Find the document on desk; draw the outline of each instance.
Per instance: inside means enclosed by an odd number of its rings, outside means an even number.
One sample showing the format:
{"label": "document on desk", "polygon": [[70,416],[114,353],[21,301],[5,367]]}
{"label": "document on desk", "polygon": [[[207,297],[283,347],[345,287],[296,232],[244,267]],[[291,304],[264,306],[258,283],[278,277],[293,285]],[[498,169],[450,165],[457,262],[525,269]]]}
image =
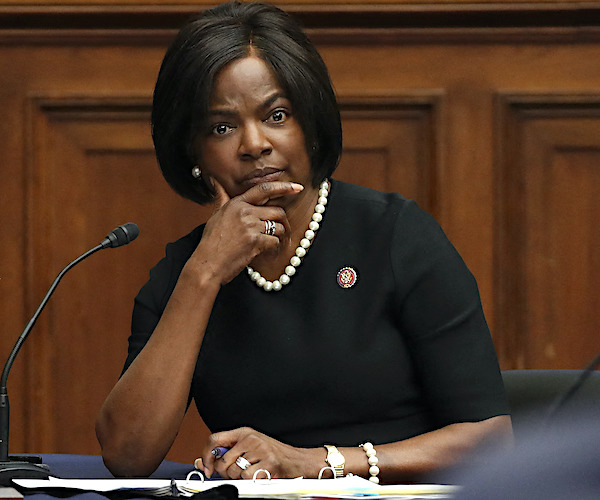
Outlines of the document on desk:
{"label": "document on desk", "polygon": [[349,475],[343,478],[333,479],[306,479],[302,478],[290,479],[224,480],[193,480],[131,479],[61,479],[50,476],[47,480],[25,479],[13,479],[14,483],[24,488],[60,488],[102,492],[125,490],[133,490],[154,495],[173,495],[173,488],[182,497],[189,496],[225,484],[236,486],[240,498],[302,498],[353,499],[367,497],[374,500],[391,498],[406,499],[450,499],[457,491],[457,486],[431,484],[391,485],[378,485],[358,476]]}

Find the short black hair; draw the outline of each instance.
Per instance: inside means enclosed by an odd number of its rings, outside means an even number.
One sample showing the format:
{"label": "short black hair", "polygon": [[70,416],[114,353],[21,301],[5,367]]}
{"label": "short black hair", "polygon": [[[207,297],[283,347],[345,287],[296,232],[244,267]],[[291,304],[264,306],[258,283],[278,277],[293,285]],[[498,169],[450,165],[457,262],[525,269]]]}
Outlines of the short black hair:
{"label": "short black hair", "polygon": [[195,136],[209,109],[210,96],[215,78],[221,69],[234,60],[245,58],[251,53],[264,60],[273,70],[289,99],[305,137],[307,151],[311,159],[314,188],[334,171],[339,161],[342,147],[342,134],[339,110],[327,68],[318,52],[297,22],[281,9],[265,3],[232,1],[204,11],[184,25],[167,51],[162,63],[155,87],[152,112],[152,133],[157,159],[164,177],[177,193],[200,204],[209,203],[213,198],[212,189],[201,180],[193,177],[192,169],[197,162],[193,146]]}

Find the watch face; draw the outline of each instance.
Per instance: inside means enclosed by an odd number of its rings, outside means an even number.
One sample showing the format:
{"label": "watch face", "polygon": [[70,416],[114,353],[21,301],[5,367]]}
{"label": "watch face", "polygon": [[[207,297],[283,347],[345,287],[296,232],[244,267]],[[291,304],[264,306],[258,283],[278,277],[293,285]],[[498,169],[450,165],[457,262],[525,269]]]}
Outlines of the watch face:
{"label": "watch face", "polygon": [[332,467],[340,466],[344,465],[345,461],[343,456],[341,453],[337,452],[333,452],[328,455],[327,459],[329,463]]}

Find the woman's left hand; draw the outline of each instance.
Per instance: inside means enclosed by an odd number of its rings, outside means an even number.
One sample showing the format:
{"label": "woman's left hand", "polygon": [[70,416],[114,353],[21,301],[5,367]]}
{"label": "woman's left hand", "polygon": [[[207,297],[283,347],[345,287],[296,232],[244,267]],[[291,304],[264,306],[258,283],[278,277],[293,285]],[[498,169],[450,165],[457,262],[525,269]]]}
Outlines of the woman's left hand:
{"label": "woman's left hand", "polygon": [[[251,479],[256,471],[260,469],[267,469],[273,478],[316,477],[321,467],[326,465],[324,461],[326,455],[325,450],[320,448],[312,449],[298,448],[282,443],[251,428],[245,427],[210,435],[201,457],[195,461],[196,468],[203,470],[209,478],[216,472],[224,479]],[[217,460],[211,451],[217,447],[224,447],[229,448],[228,452]],[[243,457],[242,466],[246,464],[248,468],[242,469],[236,462],[239,457]]]}

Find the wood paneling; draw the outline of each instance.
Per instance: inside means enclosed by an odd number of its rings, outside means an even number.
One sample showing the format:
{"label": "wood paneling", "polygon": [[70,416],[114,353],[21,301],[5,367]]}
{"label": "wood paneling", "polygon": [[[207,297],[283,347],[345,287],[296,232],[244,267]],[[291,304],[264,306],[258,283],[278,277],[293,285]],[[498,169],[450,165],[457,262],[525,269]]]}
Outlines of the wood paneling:
{"label": "wood paneling", "polygon": [[551,94],[499,95],[499,141],[497,177],[497,266],[497,328],[504,333],[507,352],[503,354],[505,364],[517,368],[568,368],[580,365],[599,349],[597,331],[600,320],[600,293],[597,286],[600,275],[600,262],[597,250],[600,246],[600,231],[598,227],[600,184],[600,93],[571,95]]}
{"label": "wood paneling", "polygon": [[334,177],[383,191],[397,191],[409,198],[417,200],[423,208],[435,214],[439,172],[439,141],[441,134],[442,96],[435,92],[414,94],[355,97],[340,95],[339,101],[343,124],[344,140],[343,156]]}
{"label": "wood paneling", "polygon": [[[600,347],[595,330],[598,317],[598,230],[600,179],[600,7],[595,3],[568,2],[340,3],[319,4],[308,2],[288,5],[301,19],[327,61],[340,102],[345,136],[344,155],[335,177],[380,189],[401,192],[435,215],[476,276],[503,368],[582,367]],[[57,0],[40,5],[32,2],[0,2],[0,151],[0,230],[0,316],[3,322],[0,355],[3,360],[58,271],[120,223],[134,220],[141,228],[140,238],[132,246],[100,252],[67,275],[27,342],[9,380],[12,412],[11,451],[98,453],[93,427],[96,412],[118,376],[124,359],[133,299],[152,265],[162,257],[165,245],[207,218],[210,210],[178,198],[163,181],[153,155],[148,123],[153,84],[166,46],[181,22],[198,7],[190,2],[147,4],[137,1],[68,4]],[[169,458],[192,461],[207,431],[192,410]]]}
{"label": "wood paneling", "polygon": [[35,98],[28,104],[32,142],[26,156],[31,160],[27,177],[37,180],[29,188],[27,209],[28,233],[32,254],[28,270],[28,285],[36,297],[41,295],[57,270],[74,258],[74,248],[80,252],[95,244],[116,225],[131,220],[139,225],[142,237],[131,246],[102,252],[65,277],[63,287],[56,295],[39,322],[29,358],[29,379],[39,381],[28,395],[27,441],[35,444],[35,450],[76,453],[99,452],[93,428],[95,415],[121,371],[127,347],[124,327],[129,323],[133,298],[147,277],[147,272],[163,255],[163,243],[157,244],[156,237],[172,240],[186,233],[209,214],[210,208],[202,208],[178,198],[168,190],[157,168],[149,132],[150,100],[146,97],[113,97],[107,98],[91,97]]}

